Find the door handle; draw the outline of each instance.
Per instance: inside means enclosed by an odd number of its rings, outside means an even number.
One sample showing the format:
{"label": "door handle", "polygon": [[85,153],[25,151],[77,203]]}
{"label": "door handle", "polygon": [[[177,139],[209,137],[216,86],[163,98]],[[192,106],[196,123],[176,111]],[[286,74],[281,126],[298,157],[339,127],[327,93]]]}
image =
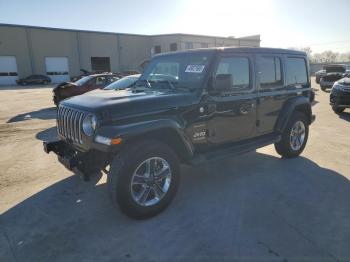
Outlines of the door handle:
{"label": "door handle", "polygon": [[239,109],[240,113],[244,115],[248,114],[251,110],[253,107],[254,109],[254,103],[248,103],[250,104],[246,103],[248,104],[242,104]]}

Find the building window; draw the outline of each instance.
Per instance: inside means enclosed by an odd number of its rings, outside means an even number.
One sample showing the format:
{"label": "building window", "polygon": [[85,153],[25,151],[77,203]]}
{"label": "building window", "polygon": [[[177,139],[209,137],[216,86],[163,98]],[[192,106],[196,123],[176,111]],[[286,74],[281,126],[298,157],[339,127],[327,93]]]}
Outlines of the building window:
{"label": "building window", "polygon": [[177,51],[177,43],[171,43],[170,46],[170,51]]}
{"label": "building window", "polygon": [[154,53],[156,54],[161,53],[161,47],[162,46],[158,45],[154,47]]}
{"label": "building window", "polygon": [[208,43],[201,43],[201,48],[208,48],[209,44],[208,46]]}
{"label": "building window", "polygon": [[185,48],[186,50],[191,49],[193,49],[193,43],[191,42],[185,42]]}

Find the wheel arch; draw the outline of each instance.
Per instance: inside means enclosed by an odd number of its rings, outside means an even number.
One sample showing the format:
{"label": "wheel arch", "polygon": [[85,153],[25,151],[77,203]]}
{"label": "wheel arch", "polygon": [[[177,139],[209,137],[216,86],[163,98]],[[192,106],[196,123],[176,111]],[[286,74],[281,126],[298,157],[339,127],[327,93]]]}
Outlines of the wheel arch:
{"label": "wheel arch", "polygon": [[308,98],[300,96],[301,97],[296,97],[287,101],[280,112],[278,119],[275,126],[275,130],[279,132],[283,132],[283,131],[286,127],[289,120],[295,111],[302,113],[307,117],[308,123],[309,124],[311,124],[313,120],[311,104]]}
{"label": "wheel arch", "polygon": [[188,140],[185,134],[184,129],[180,123],[172,119],[161,119],[157,120],[154,120],[125,125],[123,126],[107,127],[101,128],[99,134],[103,136],[112,138],[120,136],[123,140],[122,144],[117,148],[117,152],[123,150],[123,148],[140,141],[151,140],[159,141],[167,145],[175,151],[179,158],[183,162],[188,162],[192,158],[194,151],[192,143]]}

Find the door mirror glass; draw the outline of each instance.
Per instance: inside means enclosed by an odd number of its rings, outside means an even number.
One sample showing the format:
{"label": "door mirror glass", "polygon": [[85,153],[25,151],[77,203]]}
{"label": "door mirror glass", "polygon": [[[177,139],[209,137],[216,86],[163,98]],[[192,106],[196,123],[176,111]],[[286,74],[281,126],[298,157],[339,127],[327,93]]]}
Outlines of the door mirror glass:
{"label": "door mirror glass", "polygon": [[214,83],[214,90],[217,91],[228,91],[232,88],[233,78],[232,74],[219,74],[217,75],[216,75]]}

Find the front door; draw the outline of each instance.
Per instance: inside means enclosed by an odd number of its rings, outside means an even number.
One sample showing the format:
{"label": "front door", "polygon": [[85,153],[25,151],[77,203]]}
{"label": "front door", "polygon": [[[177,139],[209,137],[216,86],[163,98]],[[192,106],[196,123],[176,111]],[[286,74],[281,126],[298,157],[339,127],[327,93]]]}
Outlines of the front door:
{"label": "front door", "polygon": [[239,141],[254,136],[256,129],[256,106],[254,70],[253,61],[252,57],[249,55],[236,55],[225,54],[224,56],[220,57],[217,66],[215,70],[214,79],[219,75],[232,75],[232,82],[231,86],[227,91],[221,92],[216,95],[211,95],[207,102],[209,110],[211,113],[210,117],[207,122],[208,128],[208,143],[217,144]]}

